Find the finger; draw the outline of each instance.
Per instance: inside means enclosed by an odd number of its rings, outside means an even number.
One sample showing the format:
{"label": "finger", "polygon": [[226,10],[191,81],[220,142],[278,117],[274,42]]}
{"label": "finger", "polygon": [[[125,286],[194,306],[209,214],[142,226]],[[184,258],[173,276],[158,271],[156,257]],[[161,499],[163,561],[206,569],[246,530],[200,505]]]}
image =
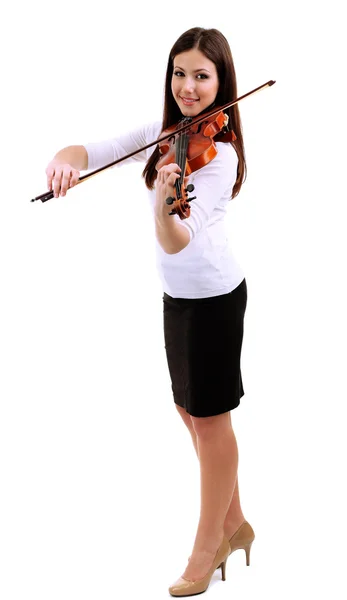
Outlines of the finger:
{"label": "finger", "polygon": [[171,173],[168,177],[166,181],[166,184],[172,187],[174,187],[175,183],[176,180],[180,178],[180,175],[176,173]]}
{"label": "finger", "polygon": [[52,189],[52,181],[55,173],[55,169],[53,167],[49,167],[46,169],[47,181],[47,186],[49,191],[53,190]]}
{"label": "finger", "polygon": [[158,172],[157,177],[157,183],[159,184],[163,184],[164,182],[164,174],[161,168]]}
{"label": "finger", "polygon": [[181,168],[175,163],[171,163],[167,165],[165,165],[158,170],[158,174],[162,174],[167,176],[173,172],[180,173],[181,173]]}
{"label": "finger", "polygon": [[73,172],[70,182],[70,187],[72,187],[76,185],[78,183],[80,175],[79,171],[74,171],[76,172]]}
{"label": "finger", "polygon": [[67,170],[64,170],[63,172],[63,176],[61,182],[61,195],[63,196],[65,195],[67,190],[70,186],[71,173],[71,169]]}
{"label": "finger", "polygon": [[170,163],[170,164],[166,166],[168,171],[171,172],[181,173],[181,169],[178,164],[174,163]]}
{"label": "finger", "polygon": [[62,175],[62,171],[59,169],[55,171],[55,173],[53,181],[53,185],[54,197],[58,197],[60,192]]}

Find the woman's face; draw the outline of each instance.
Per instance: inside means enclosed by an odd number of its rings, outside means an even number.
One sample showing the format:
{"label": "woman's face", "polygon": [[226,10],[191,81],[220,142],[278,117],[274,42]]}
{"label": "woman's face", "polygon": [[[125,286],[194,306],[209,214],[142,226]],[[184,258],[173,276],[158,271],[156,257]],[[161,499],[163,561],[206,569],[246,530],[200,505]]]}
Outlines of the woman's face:
{"label": "woman's face", "polygon": [[174,66],[171,87],[172,93],[183,115],[192,117],[196,116],[214,102],[219,88],[219,82],[215,64],[211,61],[201,52],[195,48],[179,54],[174,58]]}

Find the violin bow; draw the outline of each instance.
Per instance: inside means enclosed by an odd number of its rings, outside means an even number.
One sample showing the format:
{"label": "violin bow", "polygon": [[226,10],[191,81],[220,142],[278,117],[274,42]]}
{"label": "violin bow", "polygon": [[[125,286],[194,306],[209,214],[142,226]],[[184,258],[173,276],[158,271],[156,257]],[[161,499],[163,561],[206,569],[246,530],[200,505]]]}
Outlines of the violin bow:
{"label": "violin bow", "polygon": [[[243,95],[231,102],[229,102],[224,105],[217,108],[194,119],[188,124],[175,131],[164,136],[122,157],[79,178],[76,184],[77,185],[103,171],[114,166],[119,163],[135,155],[140,152],[149,148],[167,139],[180,134],[195,125],[203,121],[207,118],[228,108],[239,102],[245,98],[265,88],[273,85],[277,81],[269,80],[268,82]],[[40,200],[44,202],[53,198],[55,191],[51,190],[40,195],[30,200],[30,202],[34,202]]]}

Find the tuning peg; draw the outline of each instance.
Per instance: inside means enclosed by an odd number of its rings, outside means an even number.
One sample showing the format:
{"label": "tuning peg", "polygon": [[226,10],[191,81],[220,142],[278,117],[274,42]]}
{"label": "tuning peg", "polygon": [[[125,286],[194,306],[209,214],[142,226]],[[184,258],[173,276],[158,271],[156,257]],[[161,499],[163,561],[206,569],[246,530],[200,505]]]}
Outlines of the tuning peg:
{"label": "tuning peg", "polygon": [[172,203],[176,200],[172,197],[168,197],[165,201],[167,205],[169,205],[174,204]]}
{"label": "tuning peg", "polygon": [[188,199],[185,201],[190,202],[195,199],[196,199],[196,195],[195,197],[187,198]]}
{"label": "tuning peg", "polygon": [[191,192],[194,190],[194,185],[192,184],[188,184],[186,188],[185,187],[185,191],[190,193]]}

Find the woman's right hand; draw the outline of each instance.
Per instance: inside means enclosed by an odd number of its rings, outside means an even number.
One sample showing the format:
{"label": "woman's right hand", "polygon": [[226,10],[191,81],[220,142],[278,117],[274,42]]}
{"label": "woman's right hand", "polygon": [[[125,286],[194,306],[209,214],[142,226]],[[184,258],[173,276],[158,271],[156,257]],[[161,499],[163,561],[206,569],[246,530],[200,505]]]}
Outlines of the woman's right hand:
{"label": "woman's right hand", "polygon": [[58,161],[54,159],[48,164],[46,170],[47,180],[47,184],[49,191],[54,191],[54,197],[56,198],[60,195],[65,196],[67,189],[68,189],[76,185],[80,176],[80,172],[69,164],[65,162]]}

